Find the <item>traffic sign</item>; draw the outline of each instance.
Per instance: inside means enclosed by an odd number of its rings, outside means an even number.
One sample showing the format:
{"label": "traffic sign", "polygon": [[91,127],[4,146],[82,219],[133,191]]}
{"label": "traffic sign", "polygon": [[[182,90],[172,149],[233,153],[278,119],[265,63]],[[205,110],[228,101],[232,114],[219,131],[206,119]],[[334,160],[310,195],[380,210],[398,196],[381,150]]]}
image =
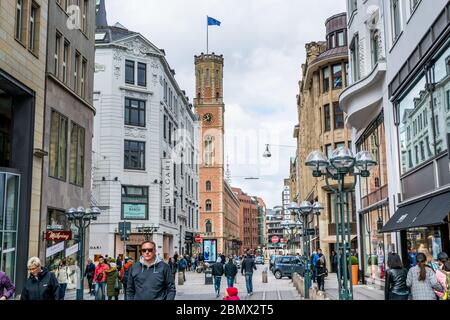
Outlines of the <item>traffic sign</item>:
{"label": "traffic sign", "polygon": [[284,238],[282,238],[281,241],[283,243],[287,243],[288,241],[288,239]]}
{"label": "traffic sign", "polygon": [[194,238],[196,243],[201,243],[202,241],[202,240],[201,236],[197,235],[199,236],[195,236],[195,238]]}
{"label": "traffic sign", "polygon": [[126,241],[130,239],[131,229],[131,222],[119,222],[119,233],[122,241]]}
{"label": "traffic sign", "polygon": [[279,242],[279,237],[277,236],[272,236],[271,240],[273,244],[274,243],[275,244]]}

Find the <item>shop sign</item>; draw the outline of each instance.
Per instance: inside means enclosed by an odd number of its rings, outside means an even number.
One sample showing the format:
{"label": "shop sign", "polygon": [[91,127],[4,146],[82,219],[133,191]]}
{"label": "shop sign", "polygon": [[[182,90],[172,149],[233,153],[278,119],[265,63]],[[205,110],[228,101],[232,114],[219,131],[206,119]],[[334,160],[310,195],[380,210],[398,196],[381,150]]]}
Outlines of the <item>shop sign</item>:
{"label": "shop sign", "polygon": [[66,251],[65,256],[68,257],[77,252],[78,252],[78,243],[66,249]]}
{"label": "shop sign", "polygon": [[271,238],[271,242],[275,244],[279,242],[279,237],[278,236],[274,236]]}
{"label": "shop sign", "polygon": [[46,234],[45,239],[48,241],[63,241],[72,240],[72,232],[70,231],[47,231]]}
{"label": "shop sign", "polygon": [[146,204],[123,204],[123,210],[124,214],[123,214],[125,219],[145,219],[146,217]]}
{"label": "shop sign", "polygon": [[47,230],[63,230],[63,225],[59,225],[54,224],[50,225],[47,225]]}
{"label": "shop sign", "polygon": [[173,167],[172,160],[170,159],[163,159],[162,161],[163,171],[162,169],[163,188],[162,192],[163,200],[163,207],[172,207],[173,205],[174,192],[173,175]]}
{"label": "shop sign", "polygon": [[59,243],[46,249],[46,258],[50,257],[54,255],[59,252],[63,251],[65,247],[65,242],[63,241]]}

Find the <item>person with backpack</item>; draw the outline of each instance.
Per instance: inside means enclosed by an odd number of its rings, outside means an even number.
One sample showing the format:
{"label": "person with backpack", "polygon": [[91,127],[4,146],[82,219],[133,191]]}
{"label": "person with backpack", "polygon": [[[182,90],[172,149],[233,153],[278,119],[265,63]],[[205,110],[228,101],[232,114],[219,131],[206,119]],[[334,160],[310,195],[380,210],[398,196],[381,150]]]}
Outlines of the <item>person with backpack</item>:
{"label": "person with backpack", "polygon": [[216,297],[220,297],[220,293],[221,279],[224,273],[224,268],[220,257],[218,257],[216,263],[215,262],[212,266],[212,275],[214,279],[214,283],[216,295]]}
{"label": "person with backpack", "polygon": [[438,254],[438,260],[439,268],[436,272],[436,277],[438,282],[441,286],[443,290],[439,291],[435,290],[436,295],[438,296],[440,300],[450,300],[450,264],[448,255],[444,252],[442,252]]}
{"label": "person with backpack", "polygon": [[224,273],[227,279],[227,283],[228,287],[229,288],[233,287],[234,283],[234,280],[238,272],[238,268],[237,267],[233,262],[233,258],[234,257],[230,256],[227,263],[224,268]]}
{"label": "person with backpack", "polygon": [[95,300],[99,300],[99,296],[98,294],[100,289],[102,292],[102,300],[106,300],[106,270],[110,269],[109,268],[109,265],[105,263],[104,259],[101,255],[99,258],[99,263],[96,267],[94,274],[95,290]]}
{"label": "person with backpack", "polygon": [[55,275],[58,281],[59,285],[59,300],[64,300],[67,287],[67,286],[70,282],[70,278],[71,274],[69,267],[66,264],[66,260],[62,259],[55,273]]}
{"label": "person with backpack", "polygon": [[126,257],[125,262],[125,263],[121,271],[120,272],[120,276],[123,288],[124,298],[124,300],[129,300],[127,299],[127,295],[126,293],[128,280],[130,268],[133,264],[133,260],[131,258],[127,259]]}
{"label": "person with backpack", "polygon": [[436,294],[433,290],[442,291],[442,287],[438,282],[434,271],[431,267],[427,265],[427,259],[424,253],[418,253],[416,257],[417,261],[417,265],[409,269],[407,277],[406,284],[411,290],[412,300],[436,300]]}
{"label": "person with backpack", "polygon": [[404,266],[399,255],[395,253],[389,253],[387,262],[388,268],[385,278],[385,300],[408,300],[409,296],[409,291],[406,282],[408,271]]}
{"label": "person with backpack", "polygon": [[188,265],[186,259],[181,254],[181,257],[178,262],[178,271],[182,273],[184,281],[186,281],[186,279],[185,272]]}

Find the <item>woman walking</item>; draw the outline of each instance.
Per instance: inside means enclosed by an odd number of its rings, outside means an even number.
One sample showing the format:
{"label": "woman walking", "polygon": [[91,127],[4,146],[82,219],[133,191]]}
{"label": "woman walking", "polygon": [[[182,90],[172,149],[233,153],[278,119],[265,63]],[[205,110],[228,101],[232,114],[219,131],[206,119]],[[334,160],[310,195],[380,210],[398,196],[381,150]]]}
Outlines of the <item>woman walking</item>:
{"label": "woman walking", "polygon": [[106,275],[106,284],[107,286],[106,291],[108,298],[108,300],[112,300],[114,298],[117,302],[119,296],[120,288],[119,273],[117,269],[117,267],[115,263],[111,262],[110,264],[110,268],[109,269],[105,271]]}
{"label": "woman walking", "polygon": [[64,300],[67,287],[67,285],[70,283],[70,279],[71,273],[69,268],[66,264],[66,260],[62,259],[55,274],[59,284],[59,300]]}
{"label": "woman walking", "polygon": [[443,290],[439,291],[435,290],[436,295],[438,296],[440,300],[450,300],[450,264],[448,256],[445,252],[442,252],[438,254],[438,260],[439,268],[436,272],[436,277]]}
{"label": "woman walking", "polygon": [[28,260],[27,266],[30,275],[26,282],[21,295],[21,300],[58,300],[59,292],[59,284],[54,273],[50,272],[46,269],[42,267],[40,259],[36,257],[33,257]]}
{"label": "woman walking", "polygon": [[411,268],[408,273],[406,282],[407,286],[411,289],[412,300],[436,300],[436,294],[433,290],[442,291],[442,287],[437,281],[435,273],[432,268],[427,265],[427,259],[424,253],[418,253],[416,257],[417,265]]}
{"label": "woman walking", "polygon": [[406,282],[408,271],[403,265],[401,259],[399,255],[395,253],[390,253],[388,257],[388,268],[385,280],[385,300],[408,300],[409,296],[409,291]]}

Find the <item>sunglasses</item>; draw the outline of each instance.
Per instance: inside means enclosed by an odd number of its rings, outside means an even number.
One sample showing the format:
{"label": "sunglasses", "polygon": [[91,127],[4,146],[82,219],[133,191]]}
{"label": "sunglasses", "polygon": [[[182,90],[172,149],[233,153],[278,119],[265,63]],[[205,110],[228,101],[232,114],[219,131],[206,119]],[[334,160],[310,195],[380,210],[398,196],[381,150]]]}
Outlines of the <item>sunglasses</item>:
{"label": "sunglasses", "polygon": [[152,253],[154,250],[154,248],[145,248],[147,249],[142,249],[141,252],[144,253]]}

